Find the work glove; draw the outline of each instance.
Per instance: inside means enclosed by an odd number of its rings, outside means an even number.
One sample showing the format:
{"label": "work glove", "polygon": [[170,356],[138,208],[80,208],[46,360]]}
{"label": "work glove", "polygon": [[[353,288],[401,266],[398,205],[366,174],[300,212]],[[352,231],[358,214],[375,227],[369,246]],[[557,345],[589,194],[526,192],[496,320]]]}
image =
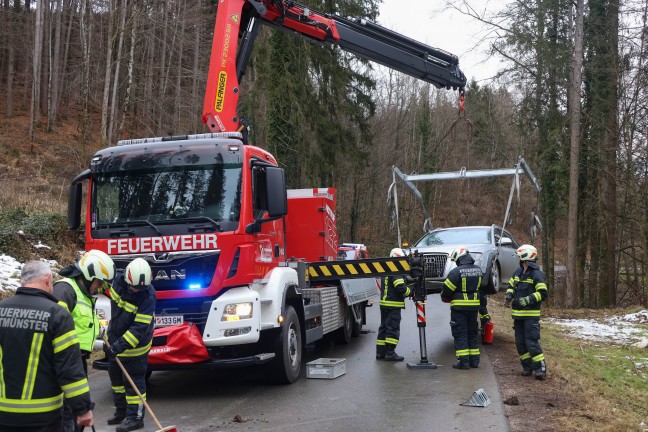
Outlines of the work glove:
{"label": "work glove", "polygon": [[451,303],[452,299],[452,297],[445,296],[441,296],[441,299],[443,303]]}
{"label": "work glove", "polygon": [[505,298],[504,305],[506,308],[511,307],[511,303],[513,299],[513,295],[511,293],[507,293]]}
{"label": "work glove", "polygon": [[518,301],[518,302],[521,307],[525,307],[531,304],[532,304],[532,300],[530,296],[525,296],[527,297],[521,297]]}

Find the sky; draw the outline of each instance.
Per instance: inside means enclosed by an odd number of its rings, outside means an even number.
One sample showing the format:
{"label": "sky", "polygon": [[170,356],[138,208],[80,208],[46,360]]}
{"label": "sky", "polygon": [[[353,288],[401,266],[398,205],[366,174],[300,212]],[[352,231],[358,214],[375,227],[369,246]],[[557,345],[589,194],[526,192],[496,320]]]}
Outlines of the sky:
{"label": "sky", "polygon": [[[445,0],[383,0],[379,10],[380,14],[377,20],[380,25],[406,36],[424,43],[436,48],[442,49],[458,56],[460,68],[469,80],[475,79],[483,85],[490,83],[489,79],[501,68],[499,60],[487,55],[487,43],[478,44],[488,29],[483,25],[455,11],[444,10]],[[495,1],[483,0],[467,0],[475,9],[493,11],[497,10],[506,0]]]}

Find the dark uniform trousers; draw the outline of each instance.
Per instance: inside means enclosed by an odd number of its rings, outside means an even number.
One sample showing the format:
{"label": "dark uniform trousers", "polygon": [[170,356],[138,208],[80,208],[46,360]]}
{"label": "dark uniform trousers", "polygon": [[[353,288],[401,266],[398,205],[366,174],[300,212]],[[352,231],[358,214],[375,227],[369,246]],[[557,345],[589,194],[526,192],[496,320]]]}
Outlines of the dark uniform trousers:
{"label": "dark uniform trousers", "polygon": [[541,369],[544,357],[540,342],[540,322],[539,318],[528,318],[524,319],[514,319],[514,327],[516,348],[520,357],[520,362],[525,370]]}
{"label": "dark uniform trousers", "polygon": [[[108,371],[112,387],[114,403],[116,409],[125,411],[127,417],[131,417],[143,419],[144,415],[144,407],[139,397],[122,372],[113,355],[108,355],[109,360],[108,367]],[[120,356],[119,359],[141,394],[146,400],[146,387],[145,380],[148,364],[148,354],[134,357],[126,357]]]}
{"label": "dark uniform trousers", "polygon": [[473,366],[478,366],[480,361],[480,354],[478,343],[478,309],[466,310],[451,309],[451,332],[454,339],[455,349],[457,359],[462,363],[468,363]]}
{"label": "dark uniform trousers", "polygon": [[0,431],[5,432],[64,432],[63,421],[64,419],[60,418],[56,421],[48,425],[44,426],[35,426],[31,427],[25,426],[14,426],[0,425]]}
{"label": "dark uniform trousers", "polygon": [[[394,348],[398,343],[400,334],[401,312],[401,308],[394,308],[380,307],[381,317],[381,324],[378,331],[377,340],[378,341],[377,350],[377,355],[385,355],[387,350],[387,345],[392,345]],[[384,341],[384,345],[380,343]]]}

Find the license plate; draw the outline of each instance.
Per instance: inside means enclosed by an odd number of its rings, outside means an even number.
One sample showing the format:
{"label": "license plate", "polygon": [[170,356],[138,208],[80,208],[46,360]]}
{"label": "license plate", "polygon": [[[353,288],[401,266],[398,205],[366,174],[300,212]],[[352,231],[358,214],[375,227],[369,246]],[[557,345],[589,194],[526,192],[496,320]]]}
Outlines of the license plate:
{"label": "license plate", "polygon": [[162,315],[158,316],[155,316],[155,327],[161,327],[174,325],[181,324],[184,322],[182,315]]}

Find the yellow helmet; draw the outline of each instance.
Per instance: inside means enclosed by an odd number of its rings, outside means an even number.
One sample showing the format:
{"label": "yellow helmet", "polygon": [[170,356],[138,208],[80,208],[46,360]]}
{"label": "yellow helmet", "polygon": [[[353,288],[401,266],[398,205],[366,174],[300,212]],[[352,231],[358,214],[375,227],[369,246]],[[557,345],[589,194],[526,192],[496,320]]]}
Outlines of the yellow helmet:
{"label": "yellow helmet", "polygon": [[90,250],[85,253],[76,264],[86,280],[90,281],[97,279],[104,281],[110,281],[114,278],[115,272],[115,265],[112,259],[105,253],[99,250]]}

